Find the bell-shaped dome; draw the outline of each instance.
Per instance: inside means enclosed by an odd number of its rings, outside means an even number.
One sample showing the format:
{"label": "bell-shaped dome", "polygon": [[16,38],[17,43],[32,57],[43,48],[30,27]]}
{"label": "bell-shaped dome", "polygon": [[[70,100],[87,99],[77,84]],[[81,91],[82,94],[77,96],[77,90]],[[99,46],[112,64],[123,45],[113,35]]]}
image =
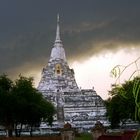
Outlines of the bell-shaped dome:
{"label": "bell-shaped dome", "polygon": [[55,43],[53,49],[52,47],[51,56],[51,60],[60,59],[66,60],[65,53],[65,51],[62,44],[60,43]]}

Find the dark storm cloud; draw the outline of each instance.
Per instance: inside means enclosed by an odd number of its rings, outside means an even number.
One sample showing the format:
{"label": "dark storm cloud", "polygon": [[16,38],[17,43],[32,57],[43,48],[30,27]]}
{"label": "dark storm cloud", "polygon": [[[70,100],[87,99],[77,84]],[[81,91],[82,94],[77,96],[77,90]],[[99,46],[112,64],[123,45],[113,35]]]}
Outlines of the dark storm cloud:
{"label": "dark storm cloud", "polygon": [[96,55],[104,50],[113,51],[120,48],[120,46],[132,44],[134,46],[139,47],[140,41],[140,17],[139,19],[140,11],[140,2],[137,0],[97,0],[70,0],[72,1],[64,0],[29,0],[31,1],[24,0],[18,1],[20,0],[1,0],[0,3],[0,73],[7,72],[14,74],[15,72],[18,74],[23,72],[21,71],[28,71],[33,68],[36,69],[40,68],[46,64],[50,54],[51,48],[53,44],[55,38],[56,22],[56,15],[59,11],[61,22],[61,36],[67,56],[69,60],[76,59],[80,59],[88,57],[92,55]]}

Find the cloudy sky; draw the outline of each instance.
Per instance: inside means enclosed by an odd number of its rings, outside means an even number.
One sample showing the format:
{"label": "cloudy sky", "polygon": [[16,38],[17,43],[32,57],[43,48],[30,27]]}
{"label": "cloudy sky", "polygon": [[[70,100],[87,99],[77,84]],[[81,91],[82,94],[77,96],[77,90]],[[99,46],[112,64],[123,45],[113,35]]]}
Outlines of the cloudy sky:
{"label": "cloudy sky", "polygon": [[[27,76],[34,76],[36,87],[40,79],[42,68],[46,67],[55,38],[56,22],[56,16],[58,12],[60,15],[61,37],[65,49],[68,62],[71,68],[74,68],[75,72],[75,76],[79,87],[86,88],[90,88],[94,87],[98,94],[105,99],[109,96],[107,92],[110,88],[110,86],[115,80],[110,77],[110,72],[113,67],[119,64],[122,65],[126,65],[133,61],[140,56],[140,0],[0,0],[0,74],[5,73],[12,78],[16,78],[20,74]],[[127,79],[133,70],[134,69],[130,69]]]}

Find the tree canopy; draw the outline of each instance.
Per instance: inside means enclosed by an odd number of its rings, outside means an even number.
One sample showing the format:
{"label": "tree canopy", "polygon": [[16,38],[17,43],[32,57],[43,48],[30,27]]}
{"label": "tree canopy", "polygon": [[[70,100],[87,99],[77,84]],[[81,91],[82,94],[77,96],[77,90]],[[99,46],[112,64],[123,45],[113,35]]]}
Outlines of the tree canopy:
{"label": "tree canopy", "polygon": [[[112,97],[107,100],[106,99],[107,115],[107,116],[109,120],[111,123],[112,128],[118,127],[117,126],[121,123],[125,123],[127,119],[135,120],[139,121],[138,113],[136,113],[137,109],[136,102],[136,98],[134,94],[136,94],[134,91],[134,86],[135,88],[136,81],[140,81],[140,77],[136,77],[132,80],[126,81],[122,84],[118,85],[114,85],[113,84],[111,92],[110,90],[109,93],[111,96]],[[138,93],[137,93],[138,98],[137,96],[138,100],[140,95],[140,90],[137,90]]]}
{"label": "tree canopy", "polygon": [[0,124],[3,125],[8,131],[10,136],[11,134],[12,136],[12,131],[13,129],[17,130],[17,126],[21,125],[21,129],[22,127],[22,125],[29,125],[32,131],[32,127],[35,126],[39,125],[42,120],[47,121],[51,126],[51,124],[53,120],[53,116],[55,112],[54,106],[49,102],[44,99],[42,95],[37,89],[33,87],[33,80],[32,78],[28,78],[21,76],[18,77],[20,78],[14,81],[16,82],[14,82],[11,80],[5,75],[1,75],[0,78]]}

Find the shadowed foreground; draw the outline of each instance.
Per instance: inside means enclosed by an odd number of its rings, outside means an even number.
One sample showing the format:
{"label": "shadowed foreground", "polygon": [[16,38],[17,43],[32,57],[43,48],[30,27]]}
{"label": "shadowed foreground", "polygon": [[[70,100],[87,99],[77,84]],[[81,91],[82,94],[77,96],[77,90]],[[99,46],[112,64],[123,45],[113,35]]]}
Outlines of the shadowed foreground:
{"label": "shadowed foreground", "polygon": [[46,136],[48,137],[44,136],[45,137],[41,136],[42,137],[37,136],[35,137],[12,137],[8,138],[4,137],[1,137],[0,140],[61,140],[61,136]]}

